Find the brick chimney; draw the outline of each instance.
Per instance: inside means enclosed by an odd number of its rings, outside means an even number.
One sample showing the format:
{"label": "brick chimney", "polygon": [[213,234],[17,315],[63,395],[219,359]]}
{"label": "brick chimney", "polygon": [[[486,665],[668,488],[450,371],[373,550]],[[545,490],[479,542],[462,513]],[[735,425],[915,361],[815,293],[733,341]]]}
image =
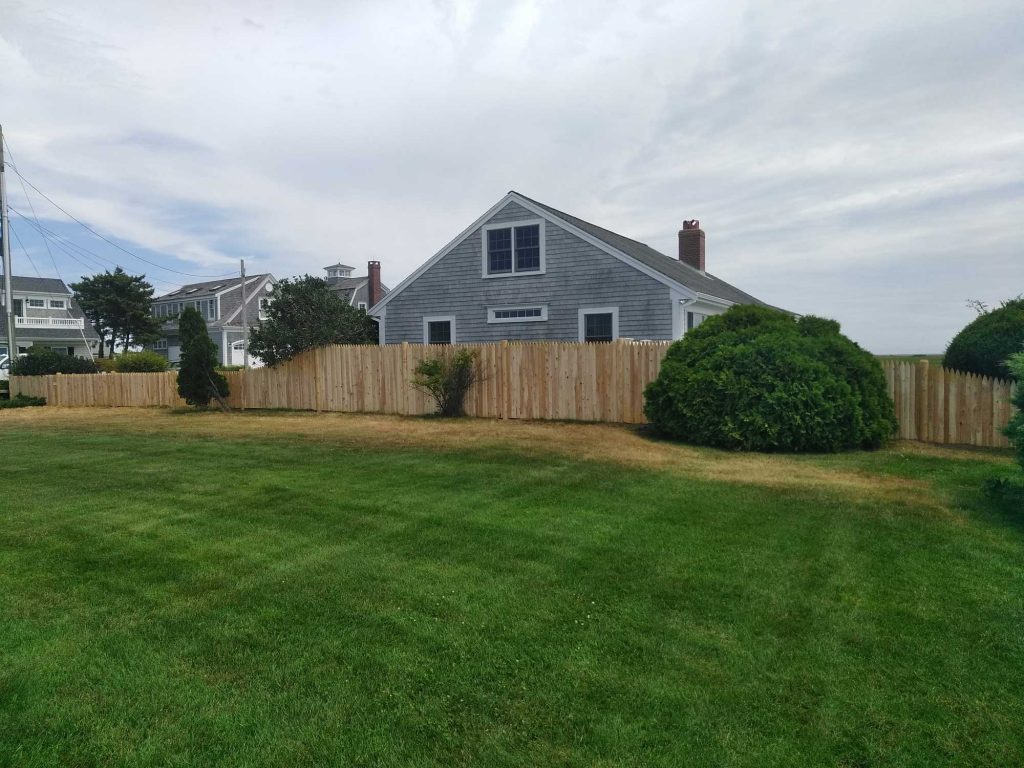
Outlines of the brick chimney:
{"label": "brick chimney", "polygon": [[380,272],[381,266],[379,261],[368,261],[368,294],[367,309],[372,308],[382,297]]}
{"label": "brick chimney", "polygon": [[678,233],[679,260],[700,271],[705,272],[705,232],[701,229],[699,220],[684,220],[682,229]]}

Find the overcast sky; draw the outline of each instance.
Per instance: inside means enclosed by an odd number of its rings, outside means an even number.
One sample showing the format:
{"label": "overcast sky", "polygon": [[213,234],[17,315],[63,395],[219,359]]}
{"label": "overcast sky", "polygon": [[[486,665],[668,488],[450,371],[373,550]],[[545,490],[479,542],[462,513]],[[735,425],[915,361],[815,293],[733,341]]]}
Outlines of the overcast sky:
{"label": "overcast sky", "polygon": [[[511,189],[673,254],[682,219],[698,217],[707,233],[708,270],[772,304],[839,319],[849,335],[876,353],[938,352],[973,314],[965,300],[997,301],[1024,292],[1024,16],[1020,1],[634,2],[251,2],[0,2],[0,117],[18,169],[39,189],[100,232],[166,269],[151,267],[89,235],[32,192],[42,225],[130,271],[147,273],[161,291],[190,278],[174,273],[223,274],[244,255],[250,270],[285,276],[312,272],[339,260],[364,270],[367,259],[382,260],[385,283],[395,285]],[[53,260],[27,223],[14,214],[13,223],[35,266],[15,241],[15,273],[75,278],[106,262],[52,248]],[[9,174],[11,205],[31,215],[17,177]]]}

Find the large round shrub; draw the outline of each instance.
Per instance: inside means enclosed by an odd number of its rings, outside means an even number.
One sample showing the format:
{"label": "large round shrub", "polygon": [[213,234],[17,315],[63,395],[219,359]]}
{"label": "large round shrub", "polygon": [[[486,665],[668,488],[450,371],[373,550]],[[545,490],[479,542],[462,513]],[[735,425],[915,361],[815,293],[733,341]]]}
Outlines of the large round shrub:
{"label": "large round shrub", "polygon": [[894,432],[897,424],[882,369],[876,359],[840,333],[838,322],[812,317],[797,318],[765,307],[741,305],[708,320],[669,348],[658,377],[645,391],[645,413],[655,429],[668,436],[694,443],[741,450],[778,451],[833,451],[881,446]]}
{"label": "large round shrub", "polygon": [[958,333],[948,346],[943,361],[944,368],[996,377],[1006,378],[1011,373],[1005,364],[1011,355],[1024,350],[1024,297],[1002,303],[1000,307],[982,314]]}

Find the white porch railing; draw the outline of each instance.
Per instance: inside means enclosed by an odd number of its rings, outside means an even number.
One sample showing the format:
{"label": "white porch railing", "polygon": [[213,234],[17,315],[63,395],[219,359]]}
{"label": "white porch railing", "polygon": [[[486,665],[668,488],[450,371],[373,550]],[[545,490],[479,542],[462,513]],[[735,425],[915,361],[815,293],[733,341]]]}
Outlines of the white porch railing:
{"label": "white porch railing", "polygon": [[15,316],[15,328],[50,328],[73,329],[84,329],[84,319],[80,318],[27,317],[19,317]]}

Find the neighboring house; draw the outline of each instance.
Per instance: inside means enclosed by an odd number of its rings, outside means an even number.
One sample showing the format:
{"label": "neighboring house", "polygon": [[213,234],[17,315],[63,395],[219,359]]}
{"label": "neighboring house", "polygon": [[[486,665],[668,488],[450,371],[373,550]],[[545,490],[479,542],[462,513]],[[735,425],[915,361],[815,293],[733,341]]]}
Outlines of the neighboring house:
{"label": "neighboring house", "polygon": [[379,301],[391,290],[380,282],[380,261],[368,261],[367,276],[355,277],[351,276],[354,268],[340,263],[335,264],[324,268],[327,274],[326,281],[329,287],[333,291],[348,304],[359,309],[367,310]]}
{"label": "neighboring house", "polygon": [[[73,297],[71,292],[61,279],[12,276],[13,299],[17,353],[25,353],[30,346],[46,346],[62,354],[89,358],[98,352],[99,337]],[[0,358],[8,354],[7,309],[4,305],[0,318]],[[0,307],[4,300],[0,290]]]}
{"label": "neighboring house", "polygon": [[[178,333],[178,317],[183,310],[190,307],[198,310],[205,320],[209,334],[217,347],[218,362],[223,365],[241,365],[243,358],[243,341],[247,334],[242,324],[241,277],[236,277],[187,285],[153,300],[153,315],[162,321],[160,340],[150,347],[173,362],[180,360],[180,339]],[[275,279],[270,273],[246,276],[247,308],[247,323],[250,329],[258,325],[271,301]],[[250,363],[258,365],[260,361],[250,358]]]}
{"label": "neighboring house", "polygon": [[532,340],[610,341],[620,338],[643,340],[675,340],[704,320],[738,303],[764,303],[705,271],[705,236],[697,221],[686,221],[678,234],[679,258],[668,257],[644,244],[559,211],[512,191],[369,310],[380,322],[380,343],[440,343]]}

